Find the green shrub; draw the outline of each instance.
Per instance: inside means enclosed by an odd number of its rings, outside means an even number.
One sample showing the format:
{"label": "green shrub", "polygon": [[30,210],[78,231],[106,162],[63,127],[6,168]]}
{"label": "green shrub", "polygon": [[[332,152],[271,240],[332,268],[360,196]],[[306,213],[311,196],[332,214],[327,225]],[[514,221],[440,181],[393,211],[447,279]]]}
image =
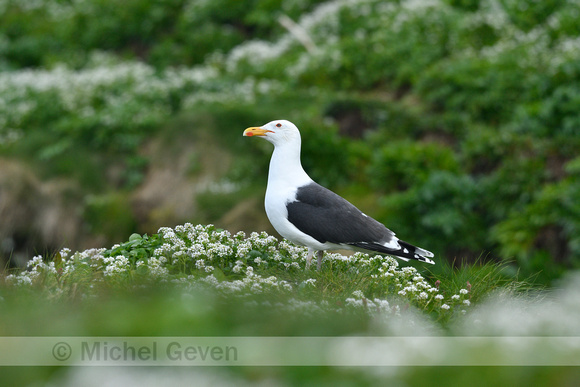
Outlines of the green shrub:
{"label": "green shrub", "polygon": [[87,224],[93,234],[105,236],[110,241],[120,241],[126,238],[133,232],[136,227],[136,222],[131,209],[129,198],[124,193],[115,193],[88,197],[86,200],[83,217]]}
{"label": "green shrub", "polygon": [[486,230],[480,202],[481,196],[481,191],[476,181],[468,175],[458,174],[447,171],[439,171],[431,173],[425,182],[407,191],[387,196],[382,200],[382,216],[378,219],[397,232],[398,236],[404,239],[414,238],[408,242],[418,244],[440,256],[452,255],[460,251],[471,251],[475,257],[481,255],[485,245],[481,242],[486,240]]}
{"label": "green shrub", "polygon": [[421,143],[405,140],[392,142],[373,152],[372,158],[367,171],[369,183],[376,189],[386,192],[400,191],[413,187],[421,186],[428,180],[431,175],[440,171],[447,171],[453,173],[459,172],[460,167],[451,148],[435,143]]}
{"label": "green shrub", "polygon": [[580,263],[580,205],[578,201],[580,194],[580,188],[577,159],[567,165],[570,176],[558,182],[545,185],[535,198],[520,211],[513,211],[492,229],[492,235],[500,244],[501,254],[507,259],[515,258],[526,271],[533,272],[548,272],[545,276],[549,278],[552,271],[557,270],[549,262],[554,259],[565,267],[578,267]]}

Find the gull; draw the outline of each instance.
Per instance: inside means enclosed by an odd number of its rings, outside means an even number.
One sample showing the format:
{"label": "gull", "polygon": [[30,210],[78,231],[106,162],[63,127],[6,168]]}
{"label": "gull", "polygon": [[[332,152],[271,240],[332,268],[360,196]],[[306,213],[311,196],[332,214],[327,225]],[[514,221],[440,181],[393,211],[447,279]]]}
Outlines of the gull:
{"label": "gull", "polygon": [[301,138],[298,128],[288,120],[274,120],[260,127],[249,127],[243,132],[243,136],[263,138],[273,144],[274,148],[270,163],[265,200],[265,210],[270,223],[280,235],[296,244],[308,247],[307,266],[309,269],[314,253],[317,253],[317,270],[321,269],[323,254],[325,250],[347,249],[361,251],[370,251],[394,256],[405,261],[412,259],[434,264],[432,252],[398,239],[392,231],[376,220],[362,212],[347,200],[313,181],[303,169],[300,158]]}

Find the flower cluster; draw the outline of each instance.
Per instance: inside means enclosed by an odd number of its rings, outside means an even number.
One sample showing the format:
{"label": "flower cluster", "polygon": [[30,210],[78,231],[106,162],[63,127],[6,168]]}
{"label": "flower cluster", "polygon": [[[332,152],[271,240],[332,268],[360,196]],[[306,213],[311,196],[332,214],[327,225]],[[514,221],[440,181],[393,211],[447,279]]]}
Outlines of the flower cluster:
{"label": "flower cluster", "polygon": [[252,102],[257,95],[267,93],[278,87],[278,82],[266,80],[257,81],[250,77],[232,87],[229,83],[218,81],[220,74],[208,65],[192,68],[168,69],[159,73],[153,66],[139,62],[111,63],[97,59],[85,69],[79,71],[62,66],[49,70],[24,70],[0,73],[0,143],[13,143],[23,138],[28,130],[35,127],[39,113],[58,121],[50,125],[43,121],[44,127],[56,126],[71,133],[85,130],[100,138],[115,135],[115,129],[139,134],[145,129],[158,125],[171,116],[175,109],[191,109],[203,103],[218,103],[222,104],[241,101]]}
{"label": "flower cluster", "polygon": [[[242,231],[233,235],[229,231],[217,229],[213,226],[194,225],[189,223],[172,228],[162,227],[157,234],[150,236],[133,235],[128,242],[114,246],[110,249],[93,249],[71,254],[70,249],[63,249],[52,262],[45,263],[40,255],[29,261],[28,270],[7,276],[6,283],[15,286],[54,286],[55,296],[65,293],[64,288],[80,281],[88,284],[86,297],[95,289],[94,284],[144,284],[137,279],[181,286],[186,290],[211,291],[226,297],[240,297],[251,301],[254,295],[284,295],[292,300],[293,306],[303,308],[307,305],[316,305],[315,309],[328,309],[340,307],[331,305],[342,305],[347,308],[362,309],[373,315],[380,314],[397,316],[401,305],[412,304],[420,308],[438,308],[447,310],[458,305],[465,307],[469,305],[468,290],[464,289],[447,299],[412,267],[400,267],[395,258],[357,253],[349,256],[333,253],[326,254],[323,270],[329,270],[367,279],[369,283],[365,290],[358,290],[338,303],[330,303],[324,299],[314,301],[301,298],[317,294],[320,286],[324,286],[324,277],[312,269],[306,269],[307,249],[292,244],[286,240],[280,241],[264,232],[258,233],[254,232],[247,236]],[[366,298],[365,293],[374,294]]]}

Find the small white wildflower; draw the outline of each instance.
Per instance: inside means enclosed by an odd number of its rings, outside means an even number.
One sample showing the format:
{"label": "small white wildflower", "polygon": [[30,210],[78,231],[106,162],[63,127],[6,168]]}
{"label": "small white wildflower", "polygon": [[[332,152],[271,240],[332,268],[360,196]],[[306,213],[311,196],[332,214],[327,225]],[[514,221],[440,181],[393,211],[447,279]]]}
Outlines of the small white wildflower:
{"label": "small white wildflower", "polygon": [[292,289],[292,285],[285,281],[282,281],[282,286],[284,290],[291,291]]}
{"label": "small white wildflower", "polygon": [[235,273],[239,273],[241,271],[243,263],[243,262],[239,260],[237,261],[236,261],[235,265],[232,269],[233,272]]}
{"label": "small white wildflower", "polygon": [[418,296],[419,299],[426,299],[428,298],[428,294],[425,292],[421,292]]}
{"label": "small white wildflower", "polygon": [[453,300],[459,300],[460,298],[460,296],[458,295],[454,295],[450,298]]}
{"label": "small white wildflower", "polygon": [[356,290],[352,293],[355,297],[360,298],[364,298],[364,295],[362,291],[360,290]]}
{"label": "small white wildflower", "polygon": [[104,258],[103,260],[107,265],[105,268],[104,272],[103,272],[105,276],[111,276],[115,274],[126,272],[130,264],[128,259],[122,255],[118,255],[120,256]]}
{"label": "small white wildflower", "polygon": [[387,310],[390,306],[389,303],[387,300],[384,300],[376,298],[373,301],[379,308]]}
{"label": "small white wildflower", "polygon": [[412,292],[417,292],[418,290],[416,286],[414,285],[409,285],[411,286],[407,286],[404,290],[406,290]]}
{"label": "small white wildflower", "polygon": [[444,296],[440,294],[437,294],[434,298],[437,300],[443,300],[444,298]]}
{"label": "small white wildflower", "polygon": [[43,262],[42,256],[34,256],[32,259],[27,262],[27,267],[36,267],[44,263]]}
{"label": "small white wildflower", "polygon": [[464,295],[468,293],[468,290],[466,289],[461,289],[459,292],[459,293]]}
{"label": "small white wildflower", "polygon": [[347,305],[349,305],[357,307],[361,307],[363,306],[363,302],[362,299],[348,298],[345,301]]}
{"label": "small white wildflower", "polygon": [[204,278],[202,278],[202,281],[212,285],[216,286],[220,283],[219,282],[215,277],[213,274],[211,274]]}
{"label": "small white wildflower", "polygon": [[59,253],[62,259],[66,259],[69,255],[71,251],[72,250],[68,248],[64,248],[60,250],[60,253]]}
{"label": "small white wildflower", "polygon": [[14,278],[16,279],[16,283],[19,287],[20,286],[32,285],[32,279],[28,276],[23,273],[18,276],[12,277],[8,276],[10,277],[10,279]]}
{"label": "small white wildflower", "polygon": [[450,308],[450,306],[446,304],[444,304],[440,307],[445,310],[449,310]]}
{"label": "small white wildflower", "polygon": [[262,288],[261,284],[257,283],[253,283],[255,284],[252,284],[251,291],[257,294],[259,294],[263,292],[263,288]]}
{"label": "small white wildflower", "polygon": [[468,306],[471,304],[469,300],[464,300],[463,303],[464,304]]}
{"label": "small white wildflower", "polygon": [[167,276],[169,272],[167,268],[162,267],[161,264],[163,263],[162,259],[158,259],[153,257],[148,260],[147,265],[148,266],[150,275],[154,278],[163,278]]}

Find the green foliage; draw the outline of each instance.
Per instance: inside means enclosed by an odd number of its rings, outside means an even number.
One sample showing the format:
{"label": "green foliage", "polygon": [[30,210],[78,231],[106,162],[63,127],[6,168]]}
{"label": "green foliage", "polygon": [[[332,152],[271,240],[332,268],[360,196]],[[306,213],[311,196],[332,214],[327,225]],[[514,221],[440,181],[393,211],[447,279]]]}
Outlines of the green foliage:
{"label": "green foliage", "polygon": [[[380,15],[363,27],[357,22],[358,18],[374,13],[382,8],[388,8],[379,2],[375,2],[367,8],[358,8],[345,9],[341,15],[342,28],[341,35],[344,52],[342,57],[341,70],[352,80],[352,84],[344,85],[350,88],[357,87],[371,87],[380,82],[390,81],[397,85],[404,85],[414,82],[424,69],[434,62],[446,56],[450,37],[449,32],[454,30],[458,17],[457,13],[451,9],[444,7],[427,6],[416,9],[401,7],[392,7],[386,12],[376,12]],[[372,56],[359,54],[366,51],[376,53]]]}
{"label": "green foliage", "polygon": [[151,236],[134,234],[125,242],[108,249],[95,249],[72,253],[65,248],[51,261],[45,263],[40,255],[28,263],[29,270],[5,276],[1,290],[35,291],[40,296],[56,300],[69,298],[82,299],[101,297],[111,291],[133,292],[145,285],[173,291],[194,292],[206,292],[225,301],[233,298],[244,301],[269,300],[283,311],[305,312],[320,317],[341,313],[367,314],[389,319],[398,319],[409,304],[445,326],[453,316],[462,316],[471,304],[470,286],[478,287],[478,299],[482,299],[485,293],[494,290],[501,276],[498,270],[485,266],[479,269],[470,268],[455,280],[457,273],[431,274],[433,283],[429,283],[414,267],[399,267],[398,261],[393,258],[357,253],[349,257],[336,254],[327,254],[321,272],[307,267],[307,248],[294,246],[286,241],[279,241],[265,233],[252,233],[248,238],[241,232],[234,235],[211,226],[185,224],[174,229],[163,228]]}
{"label": "green foliage", "polygon": [[84,218],[93,233],[106,236],[110,240],[121,240],[131,233],[135,226],[135,220],[131,210],[128,198],[125,194],[121,193],[87,197],[84,212]]}
{"label": "green foliage", "polygon": [[459,165],[451,149],[435,143],[420,143],[407,141],[392,142],[374,152],[368,171],[369,181],[376,189],[389,192],[406,190],[411,187],[423,185],[430,176],[438,171],[459,172]]}
{"label": "green foliage", "polygon": [[548,18],[559,8],[561,8],[563,4],[568,3],[564,0],[552,0],[544,1],[522,0],[502,0],[501,3],[507,14],[516,26],[520,28],[524,31],[528,31],[532,29],[536,26],[545,23]]}
{"label": "green foliage", "polygon": [[[165,228],[150,236],[134,234],[128,240],[109,249],[97,249],[75,252],[65,249],[48,261],[36,256],[25,270],[0,277],[0,305],[6,313],[0,324],[4,336],[148,336],[194,337],[247,336],[416,336],[441,338],[461,332],[467,326],[468,335],[476,335],[484,329],[501,329],[509,333],[513,323],[521,334],[548,334],[559,331],[553,318],[568,318],[577,312],[578,306],[567,305],[554,316],[549,302],[539,302],[527,293],[529,286],[506,275],[505,266],[491,263],[452,267],[444,264],[432,268],[437,272],[420,273],[424,268],[402,267],[392,258],[356,254],[348,258],[337,254],[326,254],[322,270],[305,269],[306,250],[262,233],[232,235],[215,227],[187,224],[173,229]],[[471,322],[482,313],[493,314],[507,302],[519,308],[514,317],[476,323]],[[50,373],[27,372],[28,378],[40,380],[50,378]],[[301,381],[304,376],[291,366],[284,369]],[[568,286],[573,298],[578,292],[578,286]],[[510,294],[509,298],[497,296],[497,290]],[[449,356],[446,351],[440,351],[436,359]],[[242,373],[242,380],[255,378],[255,370],[250,377]],[[317,377],[326,382],[330,376],[325,373]],[[407,368],[393,367],[404,376]],[[467,353],[477,361],[482,354]],[[270,378],[281,378],[280,371]]]}
{"label": "green foliage", "polygon": [[[445,171],[431,173],[428,179],[416,189],[388,196],[383,199],[384,214],[380,219],[391,226],[403,240],[409,235],[434,251],[437,255],[450,254],[455,254],[460,251],[477,250],[477,246],[485,239],[486,232],[481,214],[480,199],[480,190],[476,182],[468,175],[460,175]],[[419,243],[414,240],[409,240],[410,243]],[[450,240],[454,242],[448,246]]]}
{"label": "green foliage", "polygon": [[160,68],[177,65],[188,65],[199,64],[214,51],[228,51],[250,36],[268,38],[281,34],[276,17],[283,12],[293,18],[310,9],[320,1],[292,2],[278,0],[241,2],[234,0],[224,0],[205,2],[194,0],[167,0],[153,3],[141,0],[128,0],[121,3],[109,0],[99,0],[88,2],[72,1],[68,2],[48,0],[28,5],[14,1],[3,2],[0,17],[0,37],[5,37],[0,57],[0,64],[9,68],[36,67],[50,66],[63,61],[75,67],[83,67],[93,51],[107,51],[132,59],[141,58]]}
{"label": "green foliage", "polygon": [[557,183],[547,184],[531,202],[521,210],[499,223],[492,231],[494,235],[501,243],[504,255],[518,257],[525,271],[532,272],[544,271],[544,276],[549,278],[557,268],[552,268],[548,263],[551,257],[558,257],[568,265],[577,266],[580,255],[580,242],[578,238],[580,227],[580,209],[577,198],[580,197],[580,186],[577,173]]}
{"label": "green foliage", "polygon": [[[145,140],[159,135],[173,116],[197,117],[188,123],[210,128],[237,157],[227,177],[247,187],[263,184],[271,146],[240,141],[240,129],[282,117],[297,123],[303,134],[303,164],[313,178],[326,186],[349,193],[351,181],[361,189],[366,212],[379,218],[402,237],[446,256],[489,256],[513,261],[528,275],[545,266],[547,282],[578,263],[577,212],[567,204],[577,192],[570,166],[580,150],[580,77],[579,22],[580,6],[577,2],[512,0],[492,1],[449,0],[436,2],[362,1],[205,1],[169,0],[153,4],[140,0],[117,2],[102,0],[91,2],[2,2],[0,16],[0,67],[6,71],[0,75],[0,154],[23,158],[45,171],[44,176],[69,176],[79,181],[87,191],[101,193],[121,187],[128,190],[138,185],[149,163],[139,152]],[[233,196],[220,199],[199,198],[208,209],[205,220],[222,215],[235,202]],[[277,21],[281,14],[291,17],[312,41],[312,46],[300,41]],[[110,178],[113,164],[122,166],[122,177]],[[378,193],[374,203],[368,193],[370,189]]]}

